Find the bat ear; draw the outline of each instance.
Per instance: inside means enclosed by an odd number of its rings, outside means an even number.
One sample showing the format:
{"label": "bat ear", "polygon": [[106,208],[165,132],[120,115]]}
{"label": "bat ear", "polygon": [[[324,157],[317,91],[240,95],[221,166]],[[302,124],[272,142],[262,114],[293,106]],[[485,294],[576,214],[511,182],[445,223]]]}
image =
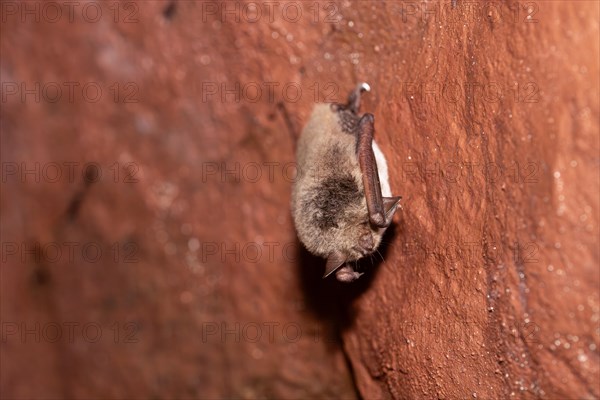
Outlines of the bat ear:
{"label": "bat ear", "polygon": [[347,259],[342,253],[338,251],[333,251],[335,252],[330,253],[327,259],[326,268],[324,273],[323,278],[325,278],[334,272],[340,267],[346,263]]}
{"label": "bat ear", "polygon": [[386,216],[386,217],[393,216],[400,201],[402,197],[400,196],[396,196],[394,197],[383,197],[383,204]]}

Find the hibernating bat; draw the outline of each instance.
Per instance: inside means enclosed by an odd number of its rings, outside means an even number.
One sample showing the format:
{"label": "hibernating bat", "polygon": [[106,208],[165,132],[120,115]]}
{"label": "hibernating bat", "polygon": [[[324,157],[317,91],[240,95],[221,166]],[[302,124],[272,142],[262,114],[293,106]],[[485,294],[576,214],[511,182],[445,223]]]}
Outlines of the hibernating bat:
{"label": "hibernating bat", "polygon": [[297,149],[297,161],[298,173],[293,185],[291,209],[294,222],[300,240],[310,252],[327,259],[324,278],[335,272],[338,281],[351,282],[363,275],[354,269],[352,262],[372,253],[376,250],[385,231],[391,222],[401,197],[391,196],[386,159],[373,139],[374,129],[374,117],[371,113],[358,114],[362,92],[370,90],[368,83],[361,83],[350,94],[346,104],[317,104],[299,139]]}

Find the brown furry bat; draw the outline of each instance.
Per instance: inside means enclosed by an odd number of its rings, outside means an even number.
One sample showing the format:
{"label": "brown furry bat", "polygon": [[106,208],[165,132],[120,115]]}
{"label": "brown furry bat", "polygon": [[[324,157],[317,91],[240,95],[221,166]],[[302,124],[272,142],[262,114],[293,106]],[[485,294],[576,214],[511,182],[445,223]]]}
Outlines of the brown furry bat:
{"label": "brown furry bat", "polygon": [[311,253],[327,258],[325,277],[335,272],[338,280],[348,282],[358,279],[362,274],[356,271],[350,263],[374,252],[380,244],[383,234],[391,222],[401,197],[392,197],[388,179],[387,165],[382,152],[373,140],[374,126],[374,116],[370,114],[358,115],[361,92],[370,90],[368,84],[362,82],[349,96],[347,104],[320,104],[316,106],[298,142],[297,153],[298,175],[293,187],[292,200],[292,214],[299,239]]}

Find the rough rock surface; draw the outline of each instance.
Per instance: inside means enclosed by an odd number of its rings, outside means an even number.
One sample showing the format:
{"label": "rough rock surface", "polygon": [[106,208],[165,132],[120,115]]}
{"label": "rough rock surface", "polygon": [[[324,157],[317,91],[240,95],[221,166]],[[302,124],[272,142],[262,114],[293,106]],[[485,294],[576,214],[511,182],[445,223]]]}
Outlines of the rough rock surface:
{"label": "rough rock surface", "polygon": [[[599,5],[595,2],[456,2],[301,2],[261,4],[196,2],[105,2],[98,11],[87,3],[60,7],[61,17],[42,2],[3,2],[1,30],[2,234],[0,395],[4,398],[504,398],[598,398],[600,366],[598,213],[599,209]],[[351,287],[319,278],[325,263],[305,253],[297,243],[289,211],[295,140],[315,101],[341,101],[358,80],[368,81],[374,90],[364,98],[363,110],[376,114],[376,137],[388,159],[393,192],[403,196],[402,206],[379,259],[365,260],[366,275]]]}

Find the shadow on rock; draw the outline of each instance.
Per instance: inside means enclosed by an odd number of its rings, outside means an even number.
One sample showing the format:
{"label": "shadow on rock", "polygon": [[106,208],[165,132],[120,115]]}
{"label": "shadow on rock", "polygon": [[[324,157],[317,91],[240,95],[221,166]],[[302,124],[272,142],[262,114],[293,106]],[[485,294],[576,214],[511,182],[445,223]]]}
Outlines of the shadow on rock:
{"label": "shadow on rock", "polygon": [[322,278],[325,267],[326,260],[309,253],[301,243],[297,242],[298,256],[297,268],[307,308],[333,330],[332,334],[337,338],[345,330],[352,326],[355,317],[352,305],[355,300],[368,290],[397,233],[398,229],[395,223],[388,228],[376,253],[357,261],[358,271],[365,273],[357,280],[350,283],[339,282],[333,274],[327,278]]}

